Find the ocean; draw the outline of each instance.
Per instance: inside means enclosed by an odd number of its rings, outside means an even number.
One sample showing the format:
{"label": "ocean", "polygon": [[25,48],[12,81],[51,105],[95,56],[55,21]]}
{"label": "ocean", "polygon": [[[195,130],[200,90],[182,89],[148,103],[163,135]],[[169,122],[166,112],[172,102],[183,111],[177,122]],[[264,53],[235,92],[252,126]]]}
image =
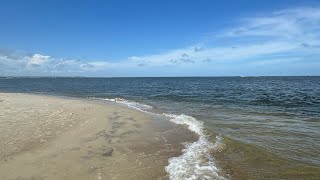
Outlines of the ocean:
{"label": "ocean", "polygon": [[181,177],[188,177],[196,179],[200,177],[211,179],[217,178],[248,179],[320,179],[320,77],[206,77],[120,78],[92,78],[76,77],[72,78],[54,77],[32,77],[25,78],[19,77],[0,77],[0,92],[12,92],[42,94],[83,98],[91,98],[121,104],[148,113],[160,115],[174,123],[187,125],[191,131],[199,135],[198,141],[187,145],[181,156],[171,158],[166,169],[172,180]]}

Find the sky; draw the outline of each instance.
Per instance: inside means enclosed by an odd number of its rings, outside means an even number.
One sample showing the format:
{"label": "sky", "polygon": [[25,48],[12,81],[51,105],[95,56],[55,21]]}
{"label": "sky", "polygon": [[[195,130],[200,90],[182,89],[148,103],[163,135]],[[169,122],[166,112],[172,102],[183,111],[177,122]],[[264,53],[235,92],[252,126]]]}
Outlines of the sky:
{"label": "sky", "polygon": [[100,0],[54,0],[0,0],[0,76],[91,76],[95,77],[180,76],[279,76],[320,75],[320,0],[270,0],[266,1],[256,0],[226,0],[222,1],[208,0],[152,0],[131,0]]}

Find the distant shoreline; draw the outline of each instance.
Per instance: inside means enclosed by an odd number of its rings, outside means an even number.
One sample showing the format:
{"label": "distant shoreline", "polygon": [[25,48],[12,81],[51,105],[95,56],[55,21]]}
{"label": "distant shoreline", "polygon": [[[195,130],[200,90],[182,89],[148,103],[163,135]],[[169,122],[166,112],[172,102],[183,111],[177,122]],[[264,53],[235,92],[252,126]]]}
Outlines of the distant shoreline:
{"label": "distant shoreline", "polygon": [[279,76],[275,75],[265,76],[258,76],[252,75],[244,76],[239,75],[235,76],[154,76],[156,77],[150,76],[127,76],[129,77],[125,76],[105,77],[101,77],[97,76],[98,77],[90,76],[0,76],[0,79],[19,78],[107,78],[105,79],[110,78],[257,78],[280,77],[320,77],[320,75],[291,75]]}

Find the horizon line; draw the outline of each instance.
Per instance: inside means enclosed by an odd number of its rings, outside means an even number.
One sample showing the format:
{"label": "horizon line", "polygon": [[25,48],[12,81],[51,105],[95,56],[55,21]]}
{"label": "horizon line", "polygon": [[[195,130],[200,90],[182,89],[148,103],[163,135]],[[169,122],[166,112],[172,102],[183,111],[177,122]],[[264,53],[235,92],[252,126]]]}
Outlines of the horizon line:
{"label": "horizon line", "polygon": [[250,75],[246,76],[238,75],[231,76],[226,75],[228,76],[108,76],[110,77],[106,76],[0,76],[0,80],[2,78],[203,78],[218,77],[216,78],[223,77],[239,77],[243,78],[258,77],[320,77],[320,75],[260,75]]}

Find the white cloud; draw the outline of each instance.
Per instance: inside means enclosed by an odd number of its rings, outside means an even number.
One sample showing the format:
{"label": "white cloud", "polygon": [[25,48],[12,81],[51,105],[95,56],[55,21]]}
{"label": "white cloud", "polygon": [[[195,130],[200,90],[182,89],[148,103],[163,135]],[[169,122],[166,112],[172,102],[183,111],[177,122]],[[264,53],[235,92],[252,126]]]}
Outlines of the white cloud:
{"label": "white cloud", "polygon": [[[316,53],[317,50],[320,50],[320,8],[297,8],[293,9],[289,9],[273,12],[268,15],[245,18],[241,19],[240,23],[232,28],[224,30],[222,33],[218,33],[217,37],[219,37],[220,41],[224,41],[225,45],[221,46],[214,43],[215,39],[206,39],[211,45],[207,47],[203,47],[195,46],[173,50],[168,52],[146,56],[135,56],[128,58],[131,63],[142,64],[150,66],[166,66],[170,65],[189,66],[194,63],[225,62],[235,61],[256,58],[257,60],[264,56],[278,54],[284,54],[290,58],[308,53]],[[205,44],[200,42],[199,44]],[[272,62],[274,59],[270,59]],[[250,41],[245,40],[250,39]]]}
{"label": "white cloud", "polygon": [[[242,18],[239,23],[216,34],[214,38],[205,40],[205,42],[198,42],[197,45],[176,49],[161,53],[148,55],[136,56],[131,56],[122,60],[108,62],[104,60],[98,61],[86,61],[71,59],[56,58],[46,55],[39,54],[27,55],[20,55],[13,51],[0,49],[0,75],[13,73],[13,69],[18,69],[18,74],[61,74],[65,75],[86,73],[91,72],[99,72],[106,75],[110,74],[117,75],[125,74],[130,75],[130,72],[136,71],[156,73],[155,71],[164,72],[170,72],[177,70],[192,69],[199,68],[199,73],[203,68],[208,70],[215,65],[219,64],[219,67],[233,66],[236,70],[237,63],[240,61],[249,65],[283,65],[298,61],[301,62],[306,61],[306,57],[312,55],[320,58],[320,8],[294,8],[273,12],[267,15]],[[217,38],[221,41],[223,45],[216,43]]]}
{"label": "white cloud", "polygon": [[12,53],[8,56],[8,52],[15,52],[11,50],[0,49],[0,76],[13,75],[73,75],[77,75],[88,72],[92,72],[105,69],[109,64],[105,62],[86,62],[81,60],[71,59],[56,58],[46,55],[39,54],[25,55],[17,53]]}
{"label": "white cloud", "polygon": [[252,58],[265,55],[271,54],[288,52],[301,49],[300,44],[296,43],[280,42],[264,42],[266,43],[255,44],[243,45],[236,47],[221,47],[203,48],[202,51],[193,51],[194,47],[189,48],[181,49],[161,54],[140,57],[140,63],[145,62],[146,65],[155,66],[159,66],[177,64],[199,63],[208,62],[219,62],[229,60],[227,61],[237,60],[241,60],[247,58]]}
{"label": "white cloud", "polygon": [[272,38],[285,39],[293,41],[312,41],[315,37],[319,41],[320,21],[320,8],[296,8],[292,9],[288,9],[274,12],[270,15],[247,18],[242,19],[242,23],[237,27],[231,29],[225,32],[222,36],[234,37],[245,36],[267,36]]}
{"label": "white cloud", "polygon": [[25,58],[27,61],[27,65],[30,66],[40,66],[44,63],[49,60],[50,56],[47,56],[39,54],[34,54],[30,57],[26,56]]}

